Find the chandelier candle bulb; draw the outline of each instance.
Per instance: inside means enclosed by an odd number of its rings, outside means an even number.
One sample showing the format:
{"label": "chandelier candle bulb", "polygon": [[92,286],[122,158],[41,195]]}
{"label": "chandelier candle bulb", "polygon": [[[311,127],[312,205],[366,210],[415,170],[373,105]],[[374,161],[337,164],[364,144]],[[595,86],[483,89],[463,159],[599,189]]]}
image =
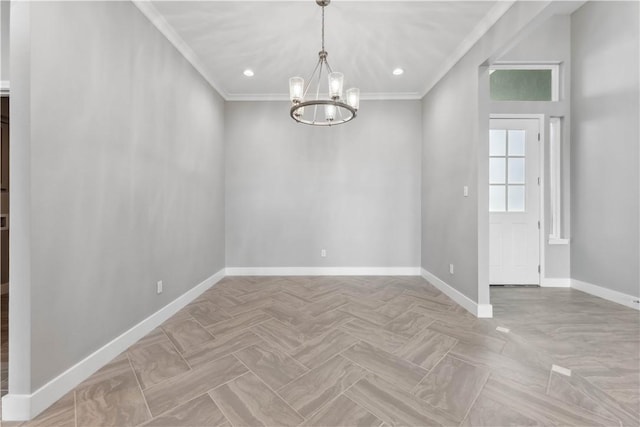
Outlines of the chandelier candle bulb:
{"label": "chandelier candle bulb", "polygon": [[356,110],[358,110],[359,106],[360,92],[358,88],[351,88],[346,91],[346,95],[347,103]]}
{"label": "chandelier candle bulb", "polygon": [[333,72],[328,75],[329,82],[330,98],[334,100],[339,100],[342,96],[343,85],[344,79],[344,75],[339,72]]}
{"label": "chandelier candle bulb", "polygon": [[290,99],[293,103],[297,103],[302,102],[303,97],[304,93],[304,79],[300,77],[292,77],[289,79],[290,93]]}
{"label": "chandelier candle bulb", "polygon": [[335,105],[325,105],[325,117],[327,121],[332,121],[335,119],[336,107]]}

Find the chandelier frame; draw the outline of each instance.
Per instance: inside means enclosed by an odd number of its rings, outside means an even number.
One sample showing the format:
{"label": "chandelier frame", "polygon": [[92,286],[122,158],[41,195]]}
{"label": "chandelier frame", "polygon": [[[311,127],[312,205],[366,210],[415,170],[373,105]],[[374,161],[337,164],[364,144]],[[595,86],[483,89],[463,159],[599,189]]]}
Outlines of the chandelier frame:
{"label": "chandelier frame", "polygon": [[[291,118],[300,123],[316,126],[331,126],[346,123],[356,118],[359,105],[359,90],[355,88],[347,89],[347,103],[342,98],[342,80],[344,76],[340,73],[334,73],[327,59],[328,54],[325,48],[325,12],[324,8],[329,5],[331,0],[316,0],[317,4],[322,7],[322,33],[321,37],[322,49],[318,54],[319,58],[305,86],[303,78],[295,77],[290,80],[290,91],[292,104],[290,111]],[[320,91],[323,69],[329,80],[329,99],[320,99]],[[305,100],[311,86],[314,81],[316,82],[315,99]],[[309,118],[305,118],[304,113],[305,107],[313,108],[313,115]],[[338,89],[335,88],[332,94],[332,77],[339,78]],[[318,117],[318,107],[324,107],[325,113],[324,121]],[[294,88],[293,79],[297,79],[298,87]]]}

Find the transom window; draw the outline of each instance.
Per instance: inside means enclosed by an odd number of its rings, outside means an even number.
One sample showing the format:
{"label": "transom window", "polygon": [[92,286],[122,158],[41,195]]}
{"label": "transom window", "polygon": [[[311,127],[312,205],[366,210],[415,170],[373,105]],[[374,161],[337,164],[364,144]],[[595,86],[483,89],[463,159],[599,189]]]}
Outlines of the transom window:
{"label": "transom window", "polygon": [[525,130],[491,129],[490,133],[489,166],[489,212],[525,212]]}
{"label": "transom window", "polygon": [[559,64],[494,64],[490,69],[490,98],[494,101],[559,101]]}

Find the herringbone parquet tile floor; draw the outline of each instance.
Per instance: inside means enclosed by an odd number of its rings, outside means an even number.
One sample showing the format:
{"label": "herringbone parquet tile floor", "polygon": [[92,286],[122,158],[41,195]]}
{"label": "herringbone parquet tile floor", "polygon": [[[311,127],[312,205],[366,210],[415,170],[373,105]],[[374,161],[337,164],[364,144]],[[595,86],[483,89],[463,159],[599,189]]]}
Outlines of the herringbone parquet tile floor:
{"label": "herringbone parquet tile floor", "polygon": [[48,409],[28,425],[83,426],[287,426],[486,425],[638,425],[638,412],[633,400],[618,399],[580,375],[563,376],[551,370],[552,364],[561,364],[539,345],[533,346],[517,331],[519,323],[514,315],[514,329],[507,331],[501,319],[478,320],[419,277],[234,277],[220,282]]}

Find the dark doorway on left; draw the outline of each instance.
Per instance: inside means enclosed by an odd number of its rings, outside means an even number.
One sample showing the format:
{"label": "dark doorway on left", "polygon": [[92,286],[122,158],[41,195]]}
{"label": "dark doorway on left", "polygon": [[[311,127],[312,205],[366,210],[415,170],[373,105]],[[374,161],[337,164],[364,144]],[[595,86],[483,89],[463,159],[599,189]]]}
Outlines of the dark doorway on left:
{"label": "dark doorway on left", "polygon": [[4,95],[0,100],[0,120],[1,124],[0,155],[0,394],[5,395],[8,391],[8,332],[9,284],[9,181],[9,154],[10,120],[9,97]]}

